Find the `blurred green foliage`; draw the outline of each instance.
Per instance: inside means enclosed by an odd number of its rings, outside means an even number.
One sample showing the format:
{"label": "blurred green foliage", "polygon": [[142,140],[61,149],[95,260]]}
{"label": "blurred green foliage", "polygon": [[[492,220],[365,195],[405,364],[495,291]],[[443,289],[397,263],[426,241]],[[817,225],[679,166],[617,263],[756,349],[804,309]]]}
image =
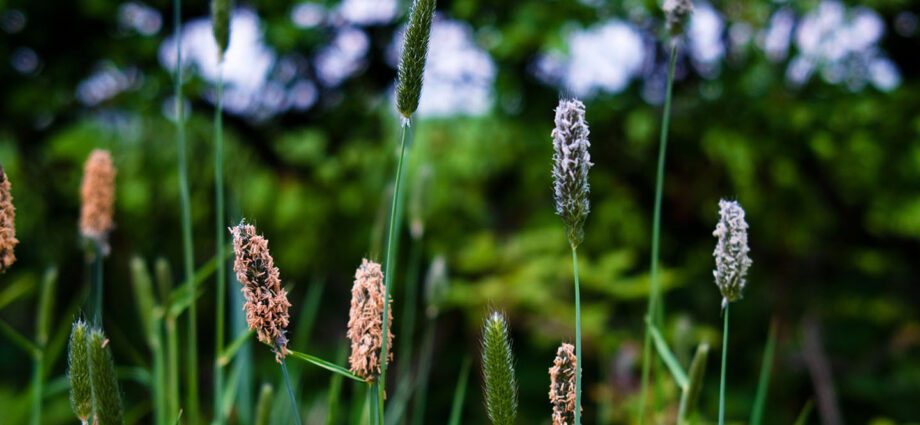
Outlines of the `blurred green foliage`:
{"label": "blurred green foliage", "polygon": [[[920,285],[920,107],[916,33],[908,38],[889,31],[880,44],[901,70],[901,87],[885,94],[870,87],[857,91],[814,79],[799,88],[786,84],[786,62],[771,62],[753,45],[727,56],[716,78],[698,76],[683,57],[675,94],[664,201],[662,252],[667,338],[686,368],[694,346],[702,340],[719,350],[719,296],[711,277],[712,232],[720,196],[738,199],[746,208],[754,263],[746,296],[733,310],[727,417],[748,418],[770,320],[778,322],[776,361],[765,417],[766,424],[791,423],[815,391],[801,342],[802,317],[818,317],[840,409],[848,422],[884,424],[920,421],[915,403],[920,395]],[[26,335],[32,335],[37,282],[46,266],[57,265],[61,274],[52,335],[71,322],[88,282],[88,267],[78,237],[79,185],[84,157],[95,147],[111,149],[118,169],[116,226],[106,267],[106,328],[118,366],[135,367],[150,364],[129,283],[131,257],[181,259],[174,126],[163,113],[170,98],[170,74],[159,65],[157,49],[169,33],[167,0],[148,3],[163,14],[163,29],[149,37],[118,28],[118,1],[37,2],[0,0],[0,14],[18,9],[27,17],[26,27],[0,41],[0,160],[12,183],[17,210],[18,262],[0,280],[1,317]],[[437,13],[468,22],[497,65],[493,112],[479,117],[421,118],[414,129],[410,183],[426,168],[432,172],[428,184],[406,186],[424,192],[423,268],[439,254],[447,258],[451,284],[437,326],[426,424],[446,421],[459,364],[477,349],[480,325],[491,307],[505,312],[510,321],[521,391],[520,423],[548,423],[547,375],[556,345],[574,336],[570,257],[561,222],[553,213],[550,170],[552,110],[560,93],[529,72],[538,52],[563,45],[565,31],[617,16],[645,26],[661,25],[655,2],[493,2],[458,0],[440,2]],[[327,281],[312,339],[292,342],[294,348],[332,359],[343,342],[352,274],[363,255],[380,260],[398,125],[388,91],[396,74],[384,56],[398,24],[369,27],[371,45],[364,69],[339,87],[321,87],[317,105],[264,120],[226,117],[226,170],[232,221],[244,217],[264,231],[293,300],[302,300],[310,281]],[[600,95],[586,101],[592,135],[591,210],[581,251],[586,413],[588,423],[627,423],[633,412],[645,304],[659,106],[646,103],[637,83],[620,93]],[[209,83],[193,74],[188,83],[192,114],[188,121],[196,257],[202,263],[213,256],[211,141],[212,105],[205,100]],[[290,22],[291,1],[246,3],[264,20],[267,42],[281,53],[314,54],[331,40],[329,28],[300,29]],[[0,338],[0,409],[3,423],[24,423],[28,415],[29,357]],[[92,107],[77,102],[74,90],[101,62],[138,68],[144,76],[138,85]],[[72,423],[60,354],[50,356],[44,423]],[[714,2],[728,20],[762,28],[779,4],[738,0]],[[147,388],[129,379],[122,382],[127,418],[142,418],[149,408]],[[917,15],[919,2],[904,0],[865,1],[891,26],[904,10]],[[700,417],[713,419],[718,401],[716,367],[711,363],[700,400]],[[36,73],[21,74],[5,63],[23,45],[35,50],[42,61]],[[264,382],[280,383],[269,351],[256,346],[255,390]],[[209,361],[212,280],[200,306],[202,362]],[[675,415],[679,392],[661,368],[660,418]],[[301,386],[303,404],[318,418],[326,407],[325,384]],[[480,386],[470,385],[462,423],[485,423]],[[208,2],[185,2],[185,17],[206,16]],[[411,239],[405,225],[398,274],[404,276]],[[396,353],[396,369],[414,363],[416,354]],[[346,400],[363,400],[363,390],[345,385]],[[798,12],[812,9],[816,0],[791,4]],[[310,376],[328,382],[324,371],[302,368]]]}

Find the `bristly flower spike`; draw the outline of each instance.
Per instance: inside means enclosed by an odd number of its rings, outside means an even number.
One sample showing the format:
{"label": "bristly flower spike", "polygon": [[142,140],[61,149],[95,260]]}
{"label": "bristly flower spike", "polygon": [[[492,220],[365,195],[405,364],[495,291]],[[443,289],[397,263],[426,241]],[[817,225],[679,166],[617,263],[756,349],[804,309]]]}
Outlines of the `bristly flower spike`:
{"label": "bristly flower spike", "polygon": [[549,370],[550,382],[549,400],[553,407],[552,420],[553,425],[569,425],[574,424],[576,397],[576,383],[577,359],[574,346],[564,342],[558,349],[552,366]]}
{"label": "bristly flower spike", "polygon": [[665,13],[667,29],[669,33],[672,37],[676,37],[684,33],[687,21],[693,12],[693,4],[692,0],[665,0],[662,9]]}
{"label": "bristly flower spike", "polygon": [[85,164],[81,189],[82,209],[81,207],[80,225],[81,235],[86,239],[92,241],[98,245],[103,255],[108,255],[108,235],[114,225],[113,218],[114,211],[116,170],[113,163],[111,155],[107,150],[97,149],[92,151]]}
{"label": "bristly flower spike", "polygon": [[8,178],[3,169],[2,165],[0,165],[0,274],[9,269],[16,261],[14,250],[19,242],[16,238],[15,233],[15,209],[11,192],[11,185]]}
{"label": "bristly flower spike", "polygon": [[397,108],[401,115],[404,125],[408,124],[409,120],[418,107],[423,83],[424,72],[427,58],[431,27],[437,0],[415,0],[410,11],[409,23],[405,32],[402,55],[398,66],[398,80],[396,90]]}
{"label": "bristly flower spike", "polygon": [[589,150],[590,144],[588,137],[590,132],[585,117],[585,106],[581,101],[574,99],[561,99],[555,111],[555,127],[552,132],[554,152],[553,161],[554,196],[556,205],[556,214],[562,218],[566,226],[568,239],[572,247],[576,248],[583,240],[583,225],[590,211],[588,172],[592,165]]}
{"label": "bristly flower spike", "polygon": [[230,33],[230,18],[233,5],[233,0],[212,0],[211,5],[212,29],[213,35],[218,48],[218,61],[222,62],[229,43]]}
{"label": "bristly flower spike", "polygon": [[484,384],[485,403],[488,416],[493,425],[514,425],[518,404],[517,384],[514,369],[514,362],[507,322],[504,316],[498,312],[492,312],[486,320],[483,326],[482,337],[482,369]]}
{"label": "bristly flower spike", "polygon": [[713,253],[716,268],[713,272],[716,283],[723,297],[722,307],[725,308],[729,302],[733,302],[742,298],[742,293],[746,284],[745,278],[752,261],[749,257],[748,234],[748,225],[745,219],[745,213],[738,201],[731,201],[723,199],[719,201],[720,217],[713,234],[717,239],[717,243]]}
{"label": "bristly flower spike", "polygon": [[93,329],[89,334],[87,342],[89,346],[90,370],[94,407],[95,425],[124,425],[122,401],[115,368],[110,349],[108,345],[109,341],[100,329]]}
{"label": "bristly flower spike", "polygon": [[83,424],[88,424],[93,414],[92,386],[90,375],[88,344],[88,327],[83,320],[79,319],[73,323],[68,350],[68,369],[67,373],[70,385],[70,401],[73,412]]}
{"label": "bristly flower spike", "polygon": [[249,328],[255,330],[260,341],[272,347],[276,355],[276,360],[279,364],[288,353],[286,331],[289,324],[289,310],[291,306],[286,291],[282,288],[279,271],[274,265],[268,246],[268,241],[262,235],[257,235],[255,227],[242,221],[239,225],[230,229],[233,239],[233,246],[235,255],[234,270],[242,286],[242,292],[246,301],[244,307]]}
{"label": "bristly flower spike", "polygon": [[[351,354],[349,358],[351,372],[370,383],[377,381],[381,372],[380,354],[382,349],[383,336],[383,314],[385,294],[384,277],[380,264],[363,258],[361,265],[356,269],[352,294],[348,325],[346,336],[351,340]],[[387,337],[387,362],[391,361],[393,356],[392,351],[393,334],[388,328]],[[388,324],[392,323],[392,309],[388,308]],[[392,299],[388,300],[392,306]]]}

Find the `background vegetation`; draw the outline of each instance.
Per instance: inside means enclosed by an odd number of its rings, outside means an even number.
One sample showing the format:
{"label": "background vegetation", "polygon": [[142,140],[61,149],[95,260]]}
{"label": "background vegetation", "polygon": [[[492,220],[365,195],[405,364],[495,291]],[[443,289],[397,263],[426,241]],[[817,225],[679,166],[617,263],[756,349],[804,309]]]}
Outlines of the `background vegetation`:
{"label": "background vegetation", "polygon": [[[736,198],[746,207],[754,263],[744,300],[733,306],[726,416],[739,421],[748,418],[770,323],[779,335],[765,423],[791,423],[807,400],[831,389],[830,403],[819,399],[814,422],[836,409],[848,423],[905,423],[920,421],[916,401],[920,396],[920,262],[920,78],[916,1],[872,0],[858,3],[724,0],[710,4],[721,25],[707,23],[724,49],[717,61],[706,62],[689,47],[679,59],[664,200],[662,243],[667,338],[685,365],[699,339],[720,347],[719,294],[712,281],[712,235],[719,197]],[[423,108],[416,125],[395,297],[396,370],[418,366],[418,356],[399,352],[402,285],[423,285],[430,263],[444,257],[449,281],[437,322],[426,320],[422,299],[413,347],[417,353],[427,326],[437,327],[425,423],[445,423],[463,357],[477,355],[480,326],[491,306],[509,315],[521,390],[519,423],[549,423],[548,370],[559,342],[573,336],[570,252],[552,203],[550,170],[552,111],[561,93],[585,96],[592,135],[592,210],[581,249],[586,423],[627,423],[635,408],[646,296],[655,163],[666,52],[658,41],[663,20],[655,2],[445,0],[438,3],[438,20],[467,27],[473,45],[489,55],[488,104],[479,110]],[[12,183],[17,211],[18,263],[0,279],[2,318],[25,335],[33,335],[37,287],[47,266],[59,267],[52,333],[67,332],[88,286],[89,267],[77,232],[81,163],[93,147],[110,148],[119,170],[115,229],[106,266],[105,325],[119,367],[128,417],[141,421],[149,399],[142,372],[149,359],[130,283],[130,258],[169,259],[178,282],[181,259],[174,132],[170,115],[170,4],[164,0],[144,3],[92,0],[47,2],[0,0],[0,160]],[[404,3],[389,20],[356,22],[329,0],[304,9],[290,1],[239,3],[236,17],[253,18],[273,57],[257,96],[226,115],[227,171],[231,224],[245,215],[266,235],[294,305],[295,323],[311,288],[321,288],[318,312],[308,338],[293,338],[293,348],[335,359],[344,345],[351,278],[363,255],[379,259],[397,131],[392,95],[395,68],[392,40],[400,32]],[[570,35],[613,20],[631,25],[641,36],[645,55],[625,85],[585,89],[545,74],[547,57],[577,55]],[[188,128],[196,257],[200,266],[213,256],[211,137],[214,87],[205,65],[190,72]],[[846,25],[869,11],[881,20],[883,33],[865,47],[821,56],[796,37],[807,16],[828,17],[831,7],[843,8]],[[6,340],[0,338],[0,423],[25,423],[29,414],[30,358]],[[308,424],[326,417],[328,372],[303,366],[301,392]],[[202,412],[209,412],[213,296],[199,301]],[[60,355],[51,357],[45,423],[73,423],[65,389],[53,386],[67,366]],[[255,398],[262,382],[280,383],[270,351],[257,347],[250,377],[239,384],[240,405]],[[763,33],[782,10],[794,17],[786,53],[770,50]],[[718,401],[717,356],[711,356],[700,407],[706,417],[714,419]],[[478,377],[472,377],[462,423],[486,423]],[[346,57],[354,41],[338,39],[344,31],[360,31],[367,48],[330,74],[324,54]],[[190,26],[208,14],[208,1],[186,1],[182,12]],[[626,47],[613,45],[587,55],[596,61],[617,60]],[[897,74],[878,77],[880,62],[865,62],[864,54],[886,57]],[[800,80],[795,73],[798,57],[814,58],[814,73]],[[677,389],[665,383],[661,410],[676,409]],[[816,51],[831,51],[847,40],[833,38]],[[866,36],[873,28],[855,25],[851,37]],[[424,222],[424,235],[416,242],[409,230]],[[255,75],[260,62],[253,61],[242,75]],[[419,249],[418,266],[412,264],[411,250]]]}

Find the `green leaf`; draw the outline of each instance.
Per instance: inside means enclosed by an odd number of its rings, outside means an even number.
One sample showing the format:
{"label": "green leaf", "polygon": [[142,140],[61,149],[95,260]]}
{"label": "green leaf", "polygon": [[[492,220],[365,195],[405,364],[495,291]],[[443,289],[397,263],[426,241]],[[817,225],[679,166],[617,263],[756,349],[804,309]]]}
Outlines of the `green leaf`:
{"label": "green leaf", "polygon": [[649,327],[649,331],[653,340],[656,350],[668,368],[673,377],[679,386],[685,391],[688,387],[688,377],[671,351],[663,337],[658,330],[650,321],[646,320]]}
{"label": "green leaf", "polygon": [[451,414],[448,423],[450,425],[459,425],[462,414],[462,410],[466,393],[466,389],[469,375],[469,370],[471,366],[471,357],[465,357],[455,389]]}
{"label": "green leaf", "polygon": [[805,425],[808,421],[813,406],[813,402],[810,398],[803,407],[799,415],[793,425]]}
{"label": "green leaf", "polygon": [[332,372],[340,374],[345,377],[361,382],[365,382],[363,379],[353,374],[347,369],[340,366],[314,356],[291,350],[289,352],[289,356],[297,359],[302,360],[325,369]]}
{"label": "green leaf", "polygon": [[255,330],[251,329],[237,336],[231,344],[226,347],[220,354],[218,358],[218,364],[222,367],[227,365],[233,359],[236,354],[251,337],[255,332]]}
{"label": "green leaf", "polygon": [[774,321],[770,328],[768,338],[764,349],[761,369],[756,392],[754,405],[751,414],[750,425],[760,425],[762,422],[769,385],[775,351],[776,335],[776,326]]}
{"label": "green leaf", "polygon": [[25,352],[31,357],[34,358],[39,352],[39,347],[37,346],[30,340],[10,325],[1,319],[0,320],[0,332],[7,336],[14,344]]}

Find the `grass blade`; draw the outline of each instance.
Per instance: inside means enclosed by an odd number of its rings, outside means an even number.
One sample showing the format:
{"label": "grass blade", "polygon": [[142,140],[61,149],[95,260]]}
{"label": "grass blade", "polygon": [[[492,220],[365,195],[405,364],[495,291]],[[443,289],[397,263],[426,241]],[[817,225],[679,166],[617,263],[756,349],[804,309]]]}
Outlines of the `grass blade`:
{"label": "grass blade", "polygon": [[803,407],[794,424],[795,425],[803,425],[807,424],[809,418],[813,407],[813,402],[810,398]]}
{"label": "grass blade", "polygon": [[687,419],[694,413],[702,386],[708,357],[709,345],[704,342],[697,347],[697,350],[691,362],[688,380],[689,380],[687,388],[682,393],[679,409],[677,425],[682,425],[686,423]]}
{"label": "grass blade", "polygon": [[469,371],[472,362],[470,357],[466,357],[464,360],[455,390],[453,400],[450,418],[448,422],[449,425],[459,425],[462,414],[462,410],[464,402],[469,375]]}
{"label": "grass blade", "polygon": [[310,363],[314,365],[356,381],[364,382],[364,380],[353,374],[348,369],[311,355],[291,350],[288,356]]}
{"label": "grass blade", "polygon": [[32,358],[34,359],[40,351],[39,347],[6,322],[0,319],[0,333],[6,335],[8,339]]}
{"label": "grass blade", "polygon": [[750,425],[761,425],[765,408],[775,351],[776,335],[776,325],[774,321],[770,328],[768,338],[764,350],[762,364],[756,392],[754,404],[751,415]]}
{"label": "grass blade", "polygon": [[255,416],[255,425],[269,425],[271,416],[273,396],[273,389],[271,385],[272,384],[264,383],[261,389],[259,398],[257,404]]}
{"label": "grass blade", "polygon": [[30,293],[35,288],[35,282],[31,279],[20,279],[7,286],[0,294],[0,310],[1,310],[19,298]]}
{"label": "grass blade", "polygon": [[[341,395],[341,389],[343,382],[343,377],[339,374],[333,374],[330,380],[330,384],[328,396],[328,412],[326,421],[327,425],[333,425],[337,423],[336,415],[339,407],[339,402]],[[336,358],[337,362],[341,363],[346,361],[347,355],[346,345],[344,343],[340,348]]]}
{"label": "grass blade", "polygon": [[647,322],[648,330],[654,343],[656,350],[674,378],[680,388],[686,390],[688,386],[688,379],[685,372],[671,351],[663,337],[652,322]]}
{"label": "grass blade", "polygon": [[35,354],[32,382],[33,394],[32,415],[31,420],[33,425],[40,425],[42,421],[42,407],[44,379],[44,359],[50,331],[51,313],[53,309],[54,294],[57,277],[57,270],[52,267],[47,270],[43,279],[40,292],[37,318],[36,335],[36,344],[39,349]]}
{"label": "grass blade", "polygon": [[247,343],[255,332],[255,329],[251,329],[246,332],[241,334],[229,345],[222,351],[218,357],[218,364],[221,366],[226,366],[231,361],[232,361],[237,352]]}

